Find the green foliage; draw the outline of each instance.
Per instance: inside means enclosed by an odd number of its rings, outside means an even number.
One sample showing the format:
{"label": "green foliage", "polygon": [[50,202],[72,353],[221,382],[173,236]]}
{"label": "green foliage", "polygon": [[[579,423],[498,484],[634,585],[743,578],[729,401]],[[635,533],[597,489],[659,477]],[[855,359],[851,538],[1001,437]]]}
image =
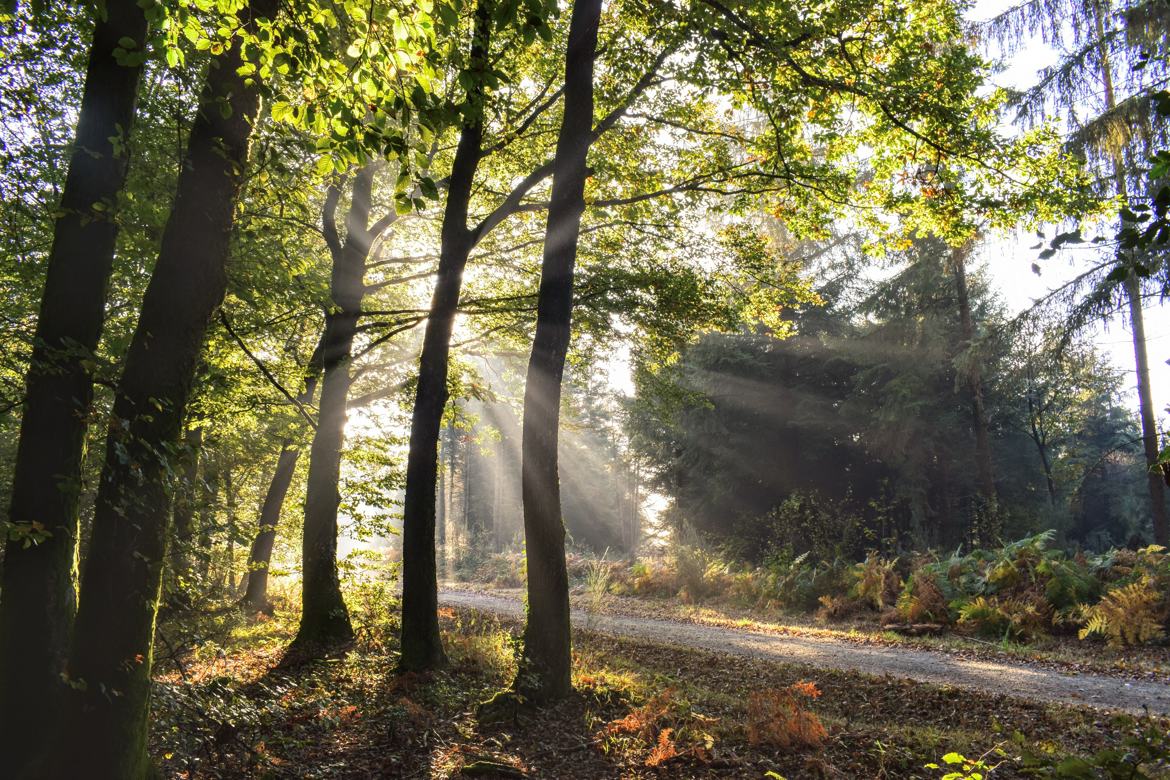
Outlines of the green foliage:
{"label": "green foliage", "polygon": [[1085,622],[1078,635],[1083,639],[1092,635],[1104,635],[1112,645],[1139,645],[1161,640],[1165,637],[1170,623],[1170,556],[1163,547],[1151,546],[1138,551],[1119,551],[1111,556],[1106,564],[1105,573],[1112,583],[1098,603],[1081,608],[1080,618]]}
{"label": "green foliage", "polygon": [[1003,761],[994,761],[991,757],[1002,757],[1006,755],[1001,748],[997,747],[985,755],[973,759],[956,752],[949,752],[941,757],[942,764],[934,763],[927,763],[924,768],[941,771],[940,780],[984,780],[992,774],[1000,765]]}

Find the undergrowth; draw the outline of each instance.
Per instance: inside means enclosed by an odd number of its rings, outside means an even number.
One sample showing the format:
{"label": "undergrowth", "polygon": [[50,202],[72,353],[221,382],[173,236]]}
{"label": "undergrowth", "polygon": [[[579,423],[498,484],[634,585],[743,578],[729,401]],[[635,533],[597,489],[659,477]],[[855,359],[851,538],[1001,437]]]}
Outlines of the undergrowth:
{"label": "undergrowth", "polygon": [[[862,562],[778,553],[756,568],[738,564],[686,537],[672,545],[664,556],[633,561],[609,561],[571,554],[569,576],[588,597],[591,611],[599,611],[606,594],[680,600],[687,604],[722,604],[758,610],[807,613],[828,621],[869,616],[886,625],[946,629],[1003,642],[1028,642],[1051,634],[1099,638],[1117,647],[1164,643],[1170,630],[1170,553],[1157,545],[1138,550],[1116,549],[1097,555],[1071,554],[1052,546],[1054,532],[1046,532],[995,548],[889,557],[871,553]],[[513,586],[517,564],[515,554],[500,553],[484,562],[479,580],[501,587]]]}

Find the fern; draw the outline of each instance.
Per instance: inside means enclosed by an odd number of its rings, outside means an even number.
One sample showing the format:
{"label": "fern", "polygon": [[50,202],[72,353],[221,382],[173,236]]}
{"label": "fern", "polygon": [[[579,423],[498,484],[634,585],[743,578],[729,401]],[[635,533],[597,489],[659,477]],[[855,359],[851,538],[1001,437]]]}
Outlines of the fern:
{"label": "fern", "polygon": [[1106,636],[1111,646],[1131,646],[1144,644],[1164,638],[1167,609],[1164,597],[1151,578],[1143,577],[1144,579],[1111,589],[1098,604],[1085,610],[1085,623],[1077,635],[1082,639],[1095,634]]}

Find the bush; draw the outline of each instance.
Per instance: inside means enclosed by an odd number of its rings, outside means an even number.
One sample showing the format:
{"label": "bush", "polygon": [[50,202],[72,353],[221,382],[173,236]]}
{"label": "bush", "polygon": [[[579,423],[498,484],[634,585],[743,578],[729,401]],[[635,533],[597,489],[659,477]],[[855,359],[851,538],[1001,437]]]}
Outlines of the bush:
{"label": "bush", "polygon": [[822,747],[829,734],[818,717],[806,708],[805,702],[814,700],[822,695],[813,682],[798,682],[786,688],[754,692],[749,696],[747,708],[747,733],[749,745],[766,745],[784,750]]}

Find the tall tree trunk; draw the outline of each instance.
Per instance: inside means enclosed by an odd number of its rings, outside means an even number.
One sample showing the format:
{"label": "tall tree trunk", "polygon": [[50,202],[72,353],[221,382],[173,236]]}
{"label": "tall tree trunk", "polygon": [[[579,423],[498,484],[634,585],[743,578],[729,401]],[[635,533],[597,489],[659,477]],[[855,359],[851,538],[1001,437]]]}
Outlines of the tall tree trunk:
{"label": "tall tree trunk", "polygon": [[[170,515],[170,492],[167,463],[177,447],[195,369],[211,315],[222,300],[226,285],[225,268],[235,205],[247,157],[252,125],[259,108],[259,83],[237,74],[244,61],[238,39],[226,52],[211,61],[190,136],[174,202],[115,397],[113,418],[95,510],[92,536],[68,667],[71,701],[64,711],[62,749],[56,748],[57,777],[142,778],[150,772],[146,749],[154,629]],[[276,0],[254,0],[244,14],[248,28],[275,13]]]}
{"label": "tall tree trunk", "polygon": [[[365,291],[364,278],[366,261],[373,237],[368,230],[372,188],[376,165],[370,164],[359,170],[354,179],[346,221],[347,231],[344,246],[339,243],[329,221],[330,205],[326,207],[326,228],[333,257],[331,292],[333,307],[326,317],[321,349],[323,373],[318,422],[310,450],[302,550],[302,617],[294,645],[303,647],[322,646],[352,640],[353,633],[347,609],[340,590],[336,561],[340,473],[353,343]],[[331,188],[332,209],[336,207],[337,188]]]}
{"label": "tall tree trunk", "polygon": [[39,739],[51,730],[56,714],[55,705],[75,615],[78,544],[78,502],[92,396],[91,357],[99,341],[117,234],[116,205],[128,171],[127,145],[134,118],[142,66],[120,66],[113,53],[127,37],[143,48],[148,26],[142,8],[132,0],[108,0],[95,26],[72,153],[56,220],[26,386],[25,400],[16,457],[9,520],[18,532],[7,539],[0,600],[0,750],[6,769],[14,771],[34,755]]}
{"label": "tall tree trunk", "polygon": [[[261,507],[257,534],[250,549],[246,589],[240,603],[244,608],[258,612],[272,612],[268,598],[269,572],[277,528],[285,500],[293,479],[301,450],[300,445],[291,439],[284,439],[275,469]],[[305,387],[296,400],[301,405],[311,405],[319,381],[324,344],[323,335],[310,360],[306,370]]]}
{"label": "tall tree trunk", "polygon": [[593,98],[593,70],[602,0],[575,0],[570,24],[565,73],[565,108],[556,150],[539,291],[537,321],[525,388],[522,445],[522,487],[527,567],[528,610],[520,668],[514,687],[529,700],[540,702],[563,697],[571,691],[571,648],[569,603],[558,468],[559,416],[563,370],[570,340],[574,274],[587,171],[586,160],[592,136]]}
{"label": "tall tree trunk", "polygon": [[1168,527],[1165,500],[1165,486],[1158,466],[1159,448],[1159,438],[1154,410],[1145,335],[1143,311],[1141,296],[1140,281],[1136,275],[1131,273],[1126,279],[1125,289],[1128,300],[1137,376],[1137,383],[1145,460],[1147,468],[1146,476],[1151,502],[1154,542],[1161,545],[1170,545],[1170,531]]}
{"label": "tall tree trunk", "polygon": [[446,661],[438,626],[437,571],[435,545],[437,450],[442,417],[448,398],[447,379],[452,328],[460,296],[463,273],[475,239],[466,223],[474,177],[482,156],[484,91],[482,74],[489,66],[492,0],[479,0],[469,62],[473,83],[467,94],[468,109],[454,158],[441,229],[440,261],[425,331],[411,425],[404,504],[403,541],[403,581],[400,670],[409,671],[440,668]]}
{"label": "tall tree trunk", "polygon": [[[1159,441],[1150,383],[1141,295],[1141,281],[1132,270],[1125,280],[1125,290],[1128,302],[1135,359],[1140,416],[1147,473],[1147,481],[1151,502],[1152,529],[1156,544],[1170,545],[1170,530],[1165,503],[1165,487],[1159,473],[1158,461]],[[1103,90],[1106,112],[1112,112],[1117,105],[1110,52],[1106,40],[1106,18],[1109,11],[1099,2],[1093,2],[1095,28],[1099,45],[1099,73]],[[1122,151],[1115,152],[1112,162],[1117,194],[1127,203],[1129,198]]]}
{"label": "tall tree trunk", "polygon": [[971,395],[972,418],[976,441],[975,454],[978,480],[985,516],[981,518],[978,536],[985,542],[992,542],[998,534],[997,520],[997,498],[989,432],[983,394],[981,367],[969,352],[974,348],[975,335],[966,275],[966,263],[972,244],[969,242],[952,253],[952,261],[964,348],[968,351],[966,373],[967,385]]}

